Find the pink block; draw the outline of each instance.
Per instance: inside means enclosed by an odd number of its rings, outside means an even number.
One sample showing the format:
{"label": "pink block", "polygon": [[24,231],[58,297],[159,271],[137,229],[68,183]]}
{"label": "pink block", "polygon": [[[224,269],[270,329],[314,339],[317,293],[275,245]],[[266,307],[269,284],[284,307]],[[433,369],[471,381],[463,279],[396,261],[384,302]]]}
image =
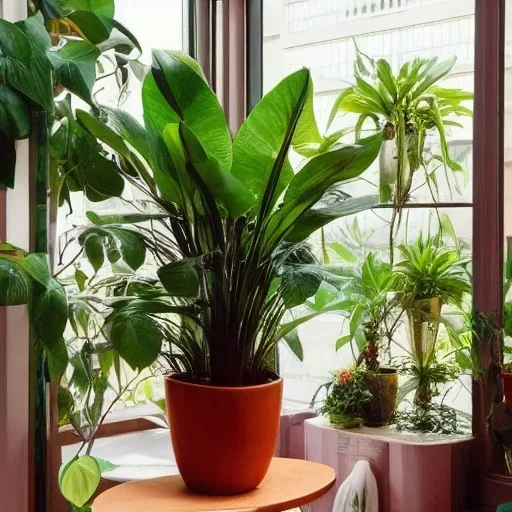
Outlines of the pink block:
{"label": "pink block", "polygon": [[405,511],[424,512],[463,512],[465,501],[465,469],[468,465],[464,463],[469,455],[471,436],[420,435],[394,432],[387,427],[373,428],[365,427],[347,430],[332,428],[324,417],[305,420],[305,436],[306,460],[324,463],[333,467],[337,474],[336,484],[330,492],[311,506],[311,512],[331,512],[335,496],[339,487],[351,472],[356,460],[368,460],[377,481],[379,493],[379,512],[401,512]]}
{"label": "pink block", "polygon": [[315,413],[311,410],[305,410],[297,412],[283,412],[281,416],[279,433],[275,452],[276,456],[288,458],[292,458],[305,460],[305,443],[304,420],[315,417]]}

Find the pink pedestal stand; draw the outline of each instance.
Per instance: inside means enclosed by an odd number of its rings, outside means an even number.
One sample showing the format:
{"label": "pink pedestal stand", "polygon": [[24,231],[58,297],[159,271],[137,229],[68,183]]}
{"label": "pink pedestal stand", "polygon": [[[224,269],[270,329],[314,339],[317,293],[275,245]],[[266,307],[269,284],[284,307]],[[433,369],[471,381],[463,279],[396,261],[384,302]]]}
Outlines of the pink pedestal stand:
{"label": "pink pedestal stand", "polygon": [[336,492],[341,484],[351,472],[356,460],[368,460],[379,485],[379,512],[402,512],[406,511],[423,512],[464,512],[466,472],[471,436],[418,435],[394,432],[387,427],[373,428],[365,427],[347,430],[332,428],[324,417],[305,420],[306,460],[324,463],[336,469],[337,479],[336,484],[329,493],[311,505],[311,512],[331,512]]}

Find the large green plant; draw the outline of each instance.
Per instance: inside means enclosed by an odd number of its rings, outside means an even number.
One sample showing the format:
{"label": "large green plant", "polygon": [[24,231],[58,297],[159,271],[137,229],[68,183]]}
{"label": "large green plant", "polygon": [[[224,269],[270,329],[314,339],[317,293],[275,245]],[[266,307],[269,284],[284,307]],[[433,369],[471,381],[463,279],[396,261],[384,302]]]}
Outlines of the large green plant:
{"label": "large green plant", "polygon": [[[321,201],[325,192],[332,186],[357,177],[376,159],[380,145],[381,134],[362,140],[355,146],[331,145],[328,150],[309,158],[295,175],[287,159],[290,148],[320,139],[312,110],[313,91],[309,72],[303,69],[287,77],[259,102],[232,141],[222,109],[195,62],[186,56],[173,52],[154,51],[152,69],[144,81],[143,96],[145,129],[125,115],[120,123],[119,112],[110,112],[113,130],[86,112],[78,113],[80,124],[118,154],[120,172],[126,179],[153,199],[167,219],[157,219],[164,225],[155,240],[155,250],[163,263],[157,273],[165,290],[160,298],[129,300],[115,308],[105,323],[114,345],[131,365],[138,368],[150,364],[161,351],[163,337],[171,344],[167,357],[173,371],[186,372],[197,378],[207,378],[217,385],[238,385],[265,381],[267,377],[267,360],[279,338],[279,326],[285,310],[315,293],[322,279],[301,287],[312,277],[303,275],[301,281],[286,279],[286,272],[301,264],[300,247],[309,234],[334,219],[368,207],[367,202],[325,205]],[[96,218],[99,227],[112,229],[116,219]],[[174,313],[180,315],[180,320],[161,316]],[[140,221],[153,218],[142,215]]]}
{"label": "large green plant", "polygon": [[453,69],[456,57],[440,62],[435,58],[417,58],[404,64],[396,75],[394,74],[388,61],[384,59],[374,60],[363,53],[356,47],[357,56],[355,66],[355,85],[344,90],[337,99],[330,116],[328,126],[332,124],[338,112],[353,113],[359,115],[355,129],[356,141],[360,138],[367,121],[372,121],[376,129],[383,132],[385,140],[396,140],[396,152],[395,161],[387,162],[394,170],[394,178],[386,180],[381,178],[380,189],[381,201],[393,200],[396,208],[400,209],[409,198],[413,175],[420,168],[425,169],[427,182],[437,188],[435,173],[427,170],[428,164],[424,150],[426,136],[431,131],[437,132],[440,143],[441,155],[434,155],[444,168],[454,171],[462,171],[462,167],[451,158],[449,151],[446,130],[448,126],[461,126],[451,119],[455,116],[472,116],[472,111],[463,104],[473,97],[472,93],[461,90],[441,87],[437,84]]}

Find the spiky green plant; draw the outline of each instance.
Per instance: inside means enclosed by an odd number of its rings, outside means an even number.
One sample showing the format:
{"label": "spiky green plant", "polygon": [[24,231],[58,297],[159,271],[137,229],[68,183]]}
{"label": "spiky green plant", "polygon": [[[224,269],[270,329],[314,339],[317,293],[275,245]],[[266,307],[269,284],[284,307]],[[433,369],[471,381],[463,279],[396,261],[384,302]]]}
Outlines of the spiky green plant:
{"label": "spiky green plant", "polygon": [[462,301],[464,294],[471,292],[471,285],[467,268],[469,261],[463,257],[457,248],[443,245],[440,235],[433,236],[429,235],[425,237],[421,234],[416,241],[410,244],[402,244],[398,247],[403,260],[395,265],[396,289],[408,303],[425,299],[438,298],[442,304],[451,304],[462,308]]}
{"label": "spiky green plant", "polygon": [[[454,161],[449,154],[446,130],[448,126],[462,126],[451,119],[455,116],[472,116],[472,111],[463,104],[473,98],[472,93],[459,89],[439,87],[439,83],[452,69],[456,61],[455,57],[439,63],[438,58],[417,58],[403,64],[398,73],[394,73],[388,61],[384,59],[375,60],[361,52],[356,45],[355,85],[347,88],[339,95],[331,112],[328,125],[330,126],[339,112],[359,114],[355,129],[356,142],[359,138],[367,121],[373,121],[375,129],[382,132],[385,140],[396,139],[396,186],[393,194],[389,184],[381,180],[380,189],[381,201],[393,201],[398,211],[409,198],[413,175],[418,169],[427,167],[424,150],[426,136],[431,131],[437,132],[440,142],[441,155],[435,155],[445,170],[462,171],[460,164]],[[426,172],[426,180],[435,180]]]}

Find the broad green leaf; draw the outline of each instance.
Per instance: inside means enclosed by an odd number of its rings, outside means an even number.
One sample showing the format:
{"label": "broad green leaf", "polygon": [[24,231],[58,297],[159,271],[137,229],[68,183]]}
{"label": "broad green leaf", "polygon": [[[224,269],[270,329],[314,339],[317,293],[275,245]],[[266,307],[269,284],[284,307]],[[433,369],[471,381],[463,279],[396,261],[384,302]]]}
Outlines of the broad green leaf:
{"label": "broad green leaf", "polygon": [[100,366],[100,368],[104,375],[108,375],[113,365],[114,361],[114,352],[112,349],[98,353],[98,359]]}
{"label": "broad green leaf", "polygon": [[115,4],[114,0],[55,0],[56,6],[64,13],[68,13],[72,11],[79,10],[93,12],[103,17],[112,19],[115,14]]}
{"label": "broad green leaf", "polygon": [[[219,163],[207,154],[199,141],[188,127],[182,123],[180,126],[180,136],[188,156],[197,172],[208,188],[211,194],[224,205],[230,216],[235,218],[243,214],[253,206],[254,202],[254,195],[232,174],[224,170],[220,167]],[[167,127],[164,131],[164,139],[166,139]]]}
{"label": "broad green leaf", "polygon": [[232,162],[232,147],[231,138],[224,114],[217,98],[206,82],[190,64],[190,59],[183,57],[179,52],[167,52],[159,50],[153,50],[153,64],[151,76],[156,84],[160,94],[154,96],[145,103],[145,108],[160,132],[170,123],[177,123],[181,120],[191,129],[209,155],[217,161],[223,170],[230,171]]}
{"label": "broad green leaf", "polygon": [[130,158],[130,150],[126,145],[122,137],[115,132],[113,130],[98,119],[87,112],[77,108],[76,113],[77,119],[81,126],[102,142],[108,145],[109,147],[120,155],[126,158]]}
{"label": "broad green leaf", "polygon": [[102,237],[95,233],[91,233],[85,238],[84,245],[85,254],[90,263],[93,268],[96,274],[103,265],[105,256],[103,246]]}
{"label": "broad green leaf", "polygon": [[44,54],[51,48],[52,44],[49,34],[45,27],[43,14],[39,11],[34,15],[30,16],[26,19],[20,22],[16,23],[16,26],[21,29],[29,40],[33,49],[34,47]]}
{"label": "broad green leaf", "polygon": [[27,304],[30,300],[32,288],[32,284],[29,276],[16,262],[9,259],[4,259],[0,257],[0,306],[10,306],[14,305]]}
{"label": "broad green leaf", "polygon": [[199,290],[199,278],[195,266],[194,261],[188,260],[182,260],[170,263],[163,266],[158,269],[157,274],[164,287],[172,296],[187,297],[197,297]]}
{"label": "broad green leaf", "polygon": [[52,67],[46,55],[35,48],[33,49],[28,38],[20,28],[0,18],[0,73],[11,87],[19,91],[47,111],[52,113],[53,107]]}
{"label": "broad green leaf", "polygon": [[123,315],[115,314],[109,323],[110,340],[123,359],[129,364],[132,369],[140,371],[152,364],[158,356],[161,350],[163,335],[154,320],[147,316],[139,314]]}
{"label": "broad green leaf", "polygon": [[59,486],[64,497],[71,503],[77,507],[83,507],[93,496],[100,483],[101,477],[101,472],[98,463],[94,457],[88,455],[84,455],[73,460],[68,464],[63,469],[59,479]]}
{"label": "broad green leaf", "polygon": [[140,125],[138,121],[125,111],[118,109],[102,108],[107,112],[110,124],[117,134],[121,137],[137,151],[148,163],[151,162],[151,157],[147,133],[142,125]]}
{"label": "broad green leaf", "polygon": [[287,308],[291,308],[303,304],[305,300],[314,295],[317,291],[322,281],[322,275],[317,271],[311,270],[308,265],[286,265],[281,276],[280,293]]}
{"label": "broad green leaf", "polygon": [[133,230],[122,228],[113,227],[109,229],[115,237],[117,237],[120,242],[120,248],[123,259],[128,266],[134,270],[137,270],[145,262],[146,254],[146,247],[140,234]]}
{"label": "broad green leaf", "polygon": [[256,197],[257,201],[261,202],[275,166],[280,166],[281,174],[280,178],[281,182],[277,189],[278,193],[274,195],[273,202],[277,199],[278,194],[287,184],[292,175],[288,172],[283,172],[289,165],[286,160],[282,164],[278,159],[283,151],[287,154],[289,145],[292,143],[295,131],[300,123],[301,115],[304,111],[304,106],[311,92],[311,82],[308,70],[303,69],[287,77],[261,99],[251,112],[240,129],[233,144],[233,167],[232,172]]}
{"label": "broad green leaf", "polygon": [[135,47],[138,51],[140,56],[142,53],[142,49],[136,37],[123,25],[118,20],[112,19],[112,25],[113,29],[110,35],[109,39],[97,45],[99,50],[103,53],[109,50],[113,49],[128,56]]}
{"label": "broad green leaf", "polygon": [[169,202],[176,203],[183,207],[183,203],[181,193],[181,189],[177,182],[177,178],[171,173],[174,165],[168,150],[162,138],[162,132],[170,119],[174,120],[174,113],[167,103],[164,101],[160,92],[151,73],[148,73],[143,83],[142,94],[144,117],[144,122],[146,130],[149,150],[149,162],[153,171],[155,181],[162,197]]}
{"label": "broad green leaf", "polygon": [[380,133],[360,141],[357,146],[346,146],[323,153],[309,160],[299,172],[293,177],[285,194],[282,206],[272,217],[266,235],[268,247],[272,246],[292,229],[294,223],[320,200],[326,190],[332,185],[355,178],[364,172],[376,158],[380,149],[382,138]]}
{"label": "broad green leaf", "polygon": [[62,337],[44,345],[47,361],[49,374],[51,382],[58,383],[66,371],[69,359],[65,342]]}
{"label": "broad green leaf", "polygon": [[88,279],[88,277],[82,270],[78,269],[76,269],[74,274],[75,280],[80,291],[83,291],[85,287],[85,283]]}
{"label": "broad green leaf", "polygon": [[301,361],[303,361],[304,357],[303,349],[302,344],[299,337],[297,329],[295,329],[290,332],[284,336],[284,340],[290,349],[297,358]]}
{"label": "broad green leaf", "polygon": [[66,325],[68,316],[67,309],[67,301],[65,292],[62,286],[55,279],[51,279],[46,288],[40,286],[34,287],[34,292],[31,317],[34,330],[36,334],[45,346],[51,347],[51,345],[61,339]]}
{"label": "broad green leaf", "polygon": [[120,176],[117,166],[111,161],[97,153],[89,154],[89,159],[84,166],[80,168],[82,177],[85,185],[85,192],[89,200],[96,202],[102,201],[111,197],[117,197],[121,196],[124,189],[124,179]]}
{"label": "broad green leaf", "polygon": [[28,67],[30,64],[30,60],[32,52],[30,43],[21,29],[14,24],[0,18],[0,49],[1,53],[0,60],[0,69],[7,65],[6,61],[15,60]]}
{"label": "broad green leaf", "polygon": [[48,56],[54,67],[57,81],[59,83],[88,103],[92,101],[91,94],[96,78],[96,61],[100,55],[100,51],[94,46],[84,41],[68,41],[63,47],[56,52],[49,52]]}
{"label": "broad green leaf", "polygon": [[313,207],[298,217],[294,223],[291,230],[286,236],[286,240],[290,242],[298,242],[304,240],[312,233],[329,223],[338,218],[355,214],[372,208],[379,204],[379,200],[378,196],[364,196],[362,197],[349,198],[329,205],[317,207]]}

